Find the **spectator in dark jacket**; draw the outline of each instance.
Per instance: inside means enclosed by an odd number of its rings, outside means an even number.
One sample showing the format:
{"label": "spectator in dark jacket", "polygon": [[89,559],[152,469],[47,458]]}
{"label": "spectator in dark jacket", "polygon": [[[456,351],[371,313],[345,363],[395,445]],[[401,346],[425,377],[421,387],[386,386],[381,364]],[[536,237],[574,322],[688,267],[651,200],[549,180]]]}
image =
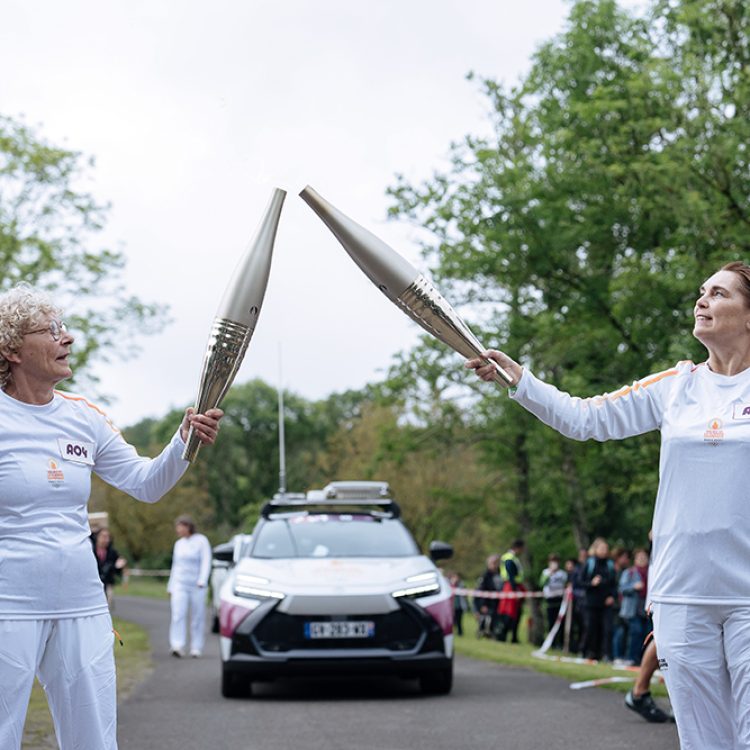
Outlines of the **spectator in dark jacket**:
{"label": "spectator in dark jacket", "polygon": [[[499,621],[498,608],[499,599],[495,598],[483,597],[474,597],[474,606],[478,622],[478,635],[482,636],[493,637],[497,629]],[[502,579],[499,572],[499,555],[493,554],[488,557],[486,563],[486,569],[477,582],[477,590],[491,592],[499,592],[502,588]]]}
{"label": "spectator in dark jacket", "polygon": [[447,578],[453,590],[454,631],[460,636],[463,636],[463,616],[464,612],[468,611],[468,603],[465,595],[461,593],[457,593],[455,589],[464,589],[464,583],[458,572],[448,572]]}
{"label": "spectator in dark jacket", "polygon": [[645,549],[637,549],[634,556],[634,565],[626,570],[621,577],[619,583],[619,590],[622,596],[620,616],[628,622],[628,635],[627,658],[634,665],[640,664],[643,645],[644,640],[650,630],[650,621],[645,610],[646,605],[649,555]]}
{"label": "spectator in dark jacket", "polygon": [[618,590],[613,608],[613,628],[611,654],[613,661],[617,663],[626,660],[626,650],[628,638],[628,618],[621,613],[622,597],[620,582],[622,577],[631,565],[631,551],[623,547],[618,547],[611,552],[615,568]]}
{"label": "spectator in dark jacket", "polygon": [[572,653],[579,653],[584,656],[586,638],[585,615],[586,589],[583,582],[583,577],[588,556],[588,550],[580,547],[577,560],[572,558],[566,561],[566,567],[573,590],[571,634],[569,648]]}
{"label": "spectator in dark jacket", "polygon": [[92,542],[94,554],[97,560],[99,576],[103,584],[108,604],[112,605],[113,588],[117,578],[121,578],[128,561],[119,555],[112,543],[112,538],[108,528],[104,527],[92,535]]}
{"label": "spectator in dark jacket", "polygon": [[609,544],[602,538],[597,538],[592,545],[591,554],[586,562],[582,579],[586,592],[586,629],[587,633],[586,654],[588,658],[599,660],[611,660],[611,638],[613,606],[616,600],[617,590],[617,581],[615,567],[609,555]]}

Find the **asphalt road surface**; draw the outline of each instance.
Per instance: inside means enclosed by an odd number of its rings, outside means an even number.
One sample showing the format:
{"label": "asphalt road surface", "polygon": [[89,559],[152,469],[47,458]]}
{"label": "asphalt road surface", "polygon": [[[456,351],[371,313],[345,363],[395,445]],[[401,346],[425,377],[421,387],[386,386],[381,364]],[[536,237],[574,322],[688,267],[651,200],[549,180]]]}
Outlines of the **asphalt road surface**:
{"label": "asphalt road surface", "polygon": [[386,678],[286,680],[267,684],[255,683],[253,698],[228,700],[221,697],[218,636],[208,633],[205,655],[199,659],[170,657],[167,636],[169,614],[167,602],[122,596],[116,599],[116,615],[144,626],[150,632],[154,670],[119,707],[119,750],[363,750],[569,750],[677,750],[679,746],[675,724],[651,725],[624,707],[622,693],[598,689],[571,691],[566,680],[529,671],[458,657],[453,691],[449,696],[423,697],[415,682]]}

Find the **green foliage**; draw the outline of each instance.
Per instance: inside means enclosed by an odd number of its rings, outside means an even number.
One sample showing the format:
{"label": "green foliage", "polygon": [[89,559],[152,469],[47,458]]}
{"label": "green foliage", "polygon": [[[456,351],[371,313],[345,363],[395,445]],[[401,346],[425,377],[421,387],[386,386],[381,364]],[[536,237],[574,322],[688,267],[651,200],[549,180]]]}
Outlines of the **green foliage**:
{"label": "green foliage", "polygon": [[[612,0],[574,1],[564,31],[540,47],[527,74],[514,88],[477,78],[489,105],[491,137],[468,136],[452,147],[450,168],[415,186],[400,177],[391,190],[393,216],[411,219],[424,230],[423,253],[442,289],[462,308],[481,340],[506,350],[550,384],[583,397],[605,392],[688,358],[700,361],[705,354],[691,335],[693,303],[700,283],[719,266],[747,255],[750,190],[746,143],[750,142],[750,12],[740,0],[656,0],[642,18],[625,12]],[[648,531],[658,476],[658,434],[616,443],[576,443],[560,437],[489,385],[479,383],[443,345],[426,337],[414,350],[397,356],[385,382],[313,402],[285,393],[288,490],[297,492],[340,478],[389,480],[420,545],[441,537],[458,551],[450,565],[469,577],[479,573],[487,553],[504,550],[514,536],[526,537],[531,576],[536,577],[549,550],[568,557],[598,534],[630,546],[642,545]],[[204,450],[177,490],[155,507],[124,501],[100,487],[96,496],[112,514],[117,542],[135,557],[167,557],[173,541],[172,519],[180,512],[192,512],[215,542],[253,524],[260,504],[278,489],[277,393],[269,385],[256,381],[232,388],[224,404],[227,415],[217,447]],[[128,435],[138,447],[153,454],[171,437],[182,415],[178,412],[131,427]]]}
{"label": "green foliage", "polygon": [[[253,523],[263,502],[271,497],[279,488],[278,397],[276,389],[257,379],[231,389],[222,406],[226,415],[222,425],[222,438],[225,442],[220,450],[205,452],[207,488],[213,500],[217,516],[232,526]],[[318,456],[325,450],[327,438],[337,426],[357,412],[359,397],[351,393],[332,396],[320,402],[310,402],[292,393],[284,392],[284,405],[286,472],[286,490],[303,491],[324,480],[316,469]]]}
{"label": "green foliage", "polygon": [[[89,508],[107,511],[116,547],[132,561],[150,569],[168,567],[175,538],[173,524],[176,517],[184,512],[194,517],[197,526],[214,543],[224,541],[237,531],[250,531],[256,520],[262,503],[272,497],[279,488],[278,398],[277,390],[258,379],[232,387],[221,405],[225,413],[217,446],[202,448],[197,459],[177,486],[155,505],[134,502],[122,493],[95,479]],[[338,430],[357,419],[365,394],[352,391],[312,402],[287,391],[284,396],[287,491],[302,491],[322,485],[332,478],[323,471],[321,457],[328,449],[328,440]],[[155,456],[170,441],[181,421],[183,412],[175,409],[160,419],[146,419],[124,431],[124,436],[143,455]]]}
{"label": "green foliage", "polygon": [[76,336],[76,344],[72,353],[73,367],[79,379],[93,377],[84,367],[95,358],[106,359],[116,350],[118,358],[134,354],[137,335],[159,330],[165,322],[165,308],[144,302],[127,294],[120,275],[126,260],[121,252],[106,248],[92,248],[96,235],[104,226],[107,209],[83,188],[94,160],[85,161],[80,153],[48,144],[32,127],[0,115],[0,291],[23,281],[51,292],[55,301],[66,310],[66,320]]}
{"label": "green foliage", "polygon": [[[452,148],[452,168],[415,187],[401,178],[391,190],[393,215],[410,218],[431,233],[423,248],[436,276],[458,302],[469,303],[487,344],[504,348],[548,382],[581,396],[599,394],[686,358],[703,359],[702,349],[691,337],[693,302],[702,279],[725,263],[747,255],[750,187],[746,153],[750,99],[748,53],[749,10],[740,2],[657,2],[644,19],[627,14],[612,0],[582,0],[573,4],[565,31],[539,48],[528,76],[510,90],[487,78],[479,82],[491,105],[492,138],[467,137]],[[499,488],[499,503],[540,556],[552,547],[565,555],[597,533],[632,544],[645,540],[657,479],[658,441],[651,435],[618,444],[572,445],[493,392],[477,399],[475,414],[486,466],[507,479]],[[401,378],[412,376],[414,392],[432,385],[434,364],[421,349],[402,362]]]}
{"label": "green foliage", "polygon": [[480,571],[488,549],[496,549],[500,541],[495,536],[498,531],[496,494],[498,479],[480,465],[473,433],[458,419],[436,419],[427,426],[399,423],[404,410],[397,403],[380,400],[364,405],[360,419],[342,426],[329,442],[322,469],[325,476],[332,478],[388,481],[402,510],[405,521],[423,550],[435,539],[452,542],[457,552],[450,566],[463,571]]}
{"label": "green foliage", "polygon": [[133,576],[131,575],[128,580],[115,588],[115,603],[119,596],[134,596],[147,598],[169,600],[169,595],[167,589],[167,577],[156,577]]}
{"label": "green foliage", "polygon": [[174,521],[178,515],[188,514],[193,517],[199,530],[207,534],[212,541],[224,541],[213,528],[215,521],[208,493],[200,484],[200,466],[197,471],[188,473],[180,483],[157,503],[151,504],[138,502],[94,477],[92,484],[92,497],[89,504],[89,509],[104,510],[109,514],[109,526],[112,532],[114,546],[131,564],[151,570],[169,568],[173,546],[176,539]]}

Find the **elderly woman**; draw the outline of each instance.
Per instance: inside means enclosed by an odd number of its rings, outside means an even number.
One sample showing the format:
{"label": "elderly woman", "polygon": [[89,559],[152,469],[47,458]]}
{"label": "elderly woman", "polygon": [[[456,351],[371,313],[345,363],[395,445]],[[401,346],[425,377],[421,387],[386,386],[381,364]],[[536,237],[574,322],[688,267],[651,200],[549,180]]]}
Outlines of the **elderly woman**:
{"label": "elderly woman", "polygon": [[[664,673],[684,750],[713,750],[750,747],[750,485],[743,474],[750,458],[750,266],[734,261],[704,281],[695,304],[693,334],[708,350],[708,360],[697,365],[687,360],[615,392],[590,399],[574,398],[544,383],[500,351],[484,353],[514,375],[511,397],[554,429],[573,439],[619,439],[657,429],[661,431],[660,479],[653,522],[653,551],[648,597],[652,604],[659,664]],[[477,358],[466,363],[484,380],[492,378],[492,367]]]}
{"label": "elderly woman", "polygon": [[203,443],[214,443],[222,412],[214,409],[201,416],[188,409],[175,436],[156,459],[140,458],[98,407],[81,396],[54,390],[58,383],[73,375],[68,360],[74,340],[61,319],[61,312],[44,294],[22,285],[0,296],[0,600],[0,749],[20,748],[25,715],[35,673],[45,688],[60,748],[116,749],[116,702],[112,623],[89,537],[87,510],[92,470],[110,484],[145,502],[155,502],[175,485],[188,466],[181,455],[191,423]]}

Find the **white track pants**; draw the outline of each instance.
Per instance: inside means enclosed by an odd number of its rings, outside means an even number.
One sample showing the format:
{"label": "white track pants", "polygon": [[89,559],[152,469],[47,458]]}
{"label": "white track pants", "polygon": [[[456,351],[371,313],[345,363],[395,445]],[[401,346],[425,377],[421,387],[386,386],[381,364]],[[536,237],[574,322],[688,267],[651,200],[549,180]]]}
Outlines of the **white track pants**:
{"label": "white track pants", "polygon": [[750,746],[750,606],[690,605],[655,603],[653,607],[654,633],[661,670],[664,676],[677,723],[682,750],[747,750]]}
{"label": "white track pants", "polygon": [[88,617],[40,621],[0,620],[0,749],[16,750],[20,748],[29,699],[35,674],[45,689],[59,746],[63,750],[116,750],[116,695],[112,624],[109,613]]}
{"label": "white track pants", "polygon": [[188,611],[189,609],[190,650],[199,652],[203,651],[205,637],[206,587],[200,588],[196,586],[189,588],[178,588],[171,593],[170,603],[171,607],[171,619],[169,637],[171,650],[185,651],[187,640]]}

